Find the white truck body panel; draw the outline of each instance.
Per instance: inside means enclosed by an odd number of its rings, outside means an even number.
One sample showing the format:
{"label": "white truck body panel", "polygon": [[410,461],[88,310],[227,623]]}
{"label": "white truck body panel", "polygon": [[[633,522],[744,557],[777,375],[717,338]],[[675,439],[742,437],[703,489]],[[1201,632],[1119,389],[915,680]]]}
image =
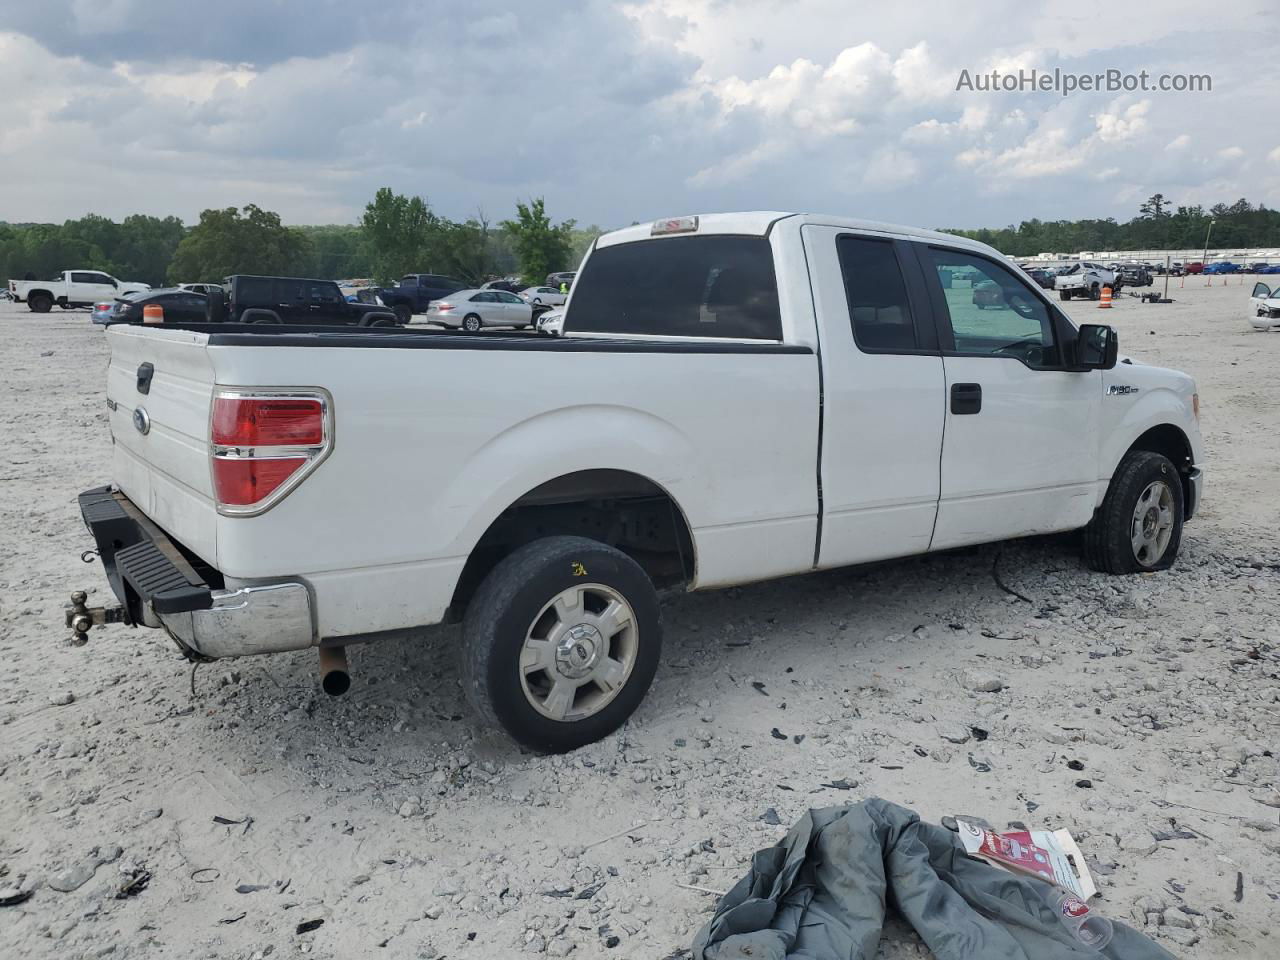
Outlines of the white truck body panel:
{"label": "white truck body panel", "polygon": [[112,300],[125,294],[145,291],[151,288],[145,283],[119,281],[99,271],[87,270],[64,271],[59,279],[52,280],[10,281],[10,292],[16,302],[28,302],[32,293],[44,293],[53,303],[88,304]]}
{"label": "white truck body panel", "polygon": [[[468,557],[496,517],[536,486],[578,471],[611,469],[643,476],[670,495],[687,522],[695,548],[692,588],[717,587],[811,570],[1081,526],[1089,520],[1125,450],[1149,427],[1171,423],[1187,434],[1198,462],[1203,454],[1191,406],[1194,383],[1183,374],[1127,363],[1105,372],[1032,369],[1012,357],[864,353],[854,341],[834,240],[840,234],[918,241],[1009,262],[985,245],[949,235],[835,217],[753,213],[702,216],[697,232],[768,236],[777,278],[783,342],[757,352],[693,338],[573,333],[573,298],[582,287],[581,272],[566,309],[567,337],[517,343],[517,338],[450,338],[448,350],[421,340],[425,333],[349,334],[336,346],[308,333],[245,334],[228,341],[208,332],[120,325],[109,327],[114,482],[154,523],[225,576],[228,588],[300,580],[311,591],[317,641],[433,624],[444,617]],[[224,516],[215,505],[209,462],[209,417],[215,388],[322,388],[333,400],[332,452],[293,492],[259,516]],[[948,410],[949,387],[965,380],[984,384],[983,416],[957,416]],[[651,237],[648,223],[602,236],[597,249]],[[142,362],[156,367],[149,395],[140,395],[134,380]],[[151,429],[141,434],[132,423],[136,408],[146,407]]]}

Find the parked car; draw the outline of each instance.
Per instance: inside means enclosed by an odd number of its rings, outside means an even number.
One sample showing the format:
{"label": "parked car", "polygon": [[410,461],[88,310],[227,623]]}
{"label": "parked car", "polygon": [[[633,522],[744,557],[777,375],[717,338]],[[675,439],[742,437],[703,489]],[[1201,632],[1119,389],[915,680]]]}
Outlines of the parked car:
{"label": "parked car", "polygon": [[1004,307],[1003,288],[998,284],[989,280],[982,280],[972,286],[971,303],[981,310],[987,307]]}
{"label": "parked car", "polygon": [[525,328],[533,323],[533,311],[530,305],[518,296],[507,291],[492,289],[488,290],[472,289],[457,292],[432,302],[426,314],[426,322],[476,333],[484,327],[506,327]]}
{"label": "parked car", "polygon": [[1194,275],[1199,274],[1203,271],[1205,266],[1202,262],[1195,261],[1186,263],[1183,268],[1184,275]]}
{"label": "parked car", "polygon": [[226,279],[216,293],[207,298],[207,320],[212,323],[345,325],[372,326],[393,326],[399,322],[397,316],[384,306],[360,302],[348,302],[335,282],[315,279],[235,275]]}
{"label": "parked car", "polygon": [[570,271],[566,272],[557,272],[548,274],[545,280],[545,285],[558,289],[562,283],[572,287],[577,275],[576,271]]}
{"label": "parked car", "polygon": [[1209,275],[1234,274],[1241,271],[1238,265],[1229,261],[1222,261],[1209,264],[1203,267],[1201,273]]}
{"label": "parked car", "polygon": [[[957,236],[838,217],[768,213],[711,215],[632,226],[601,237],[587,257],[564,316],[565,338],[477,337],[464,341],[426,329],[318,331],[302,339],[278,328],[168,330],[132,325],[110,326],[109,419],[116,446],[111,484],[84,491],[79,504],[120,609],[73,607],[67,621],[80,636],[95,620],[159,626],[195,659],[318,648],[327,692],[348,686],[344,646],[458,618],[462,686],[479,714],[534,750],[569,751],[615,731],[640,704],[661,662],[660,590],[704,589],[1082,527],[1086,563],[1109,574],[1152,572],[1172,566],[1202,491],[1196,385],[1187,374],[1117,358],[1117,335],[1106,325],[1079,326],[992,247]],[[977,273],[1002,288],[1002,309],[976,311],[965,287],[943,288],[941,273]],[[427,497],[389,496],[388,478],[409,478]]]}
{"label": "parked car", "polygon": [[488,281],[481,285],[480,289],[497,289],[518,294],[523,289],[527,286],[520,278],[507,277]]}
{"label": "parked car", "polygon": [[[207,295],[180,287],[153,290],[126,295],[112,301],[95,304],[92,319],[95,324],[108,324],[126,322],[143,323],[143,308],[149,305],[157,305],[162,308],[165,323],[192,323],[205,321],[208,308]],[[221,287],[214,287],[221,293]]]}
{"label": "parked car", "polygon": [[1266,266],[1257,272],[1262,274],[1275,274],[1280,273],[1280,264]]}
{"label": "parked car", "polygon": [[431,302],[468,288],[466,283],[447,276],[432,274],[406,274],[394,288],[369,288],[360,292],[361,301],[381,304],[392,311],[402,324],[408,324],[413,316],[427,312]]}
{"label": "parked car", "polygon": [[1262,282],[1257,282],[1252,290],[1250,300],[1251,314],[1250,321],[1254,328],[1261,330],[1280,329],[1280,284],[1272,286]]}
{"label": "parked car", "polygon": [[1118,277],[1119,285],[1128,287],[1151,286],[1153,281],[1151,270],[1146,264],[1136,263],[1126,263],[1121,265]]}
{"label": "parked car", "polygon": [[536,318],[535,327],[538,333],[553,336],[559,336],[563,335],[564,312],[563,308],[553,308],[546,311]]}
{"label": "parked car", "polygon": [[222,288],[220,284],[210,283],[184,283],[178,285],[178,289],[186,290],[206,295],[213,294],[217,292],[221,292]]}
{"label": "parked car", "polygon": [[559,288],[548,286],[527,287],[518,294],[522,300],[532,304],[539,305],[544,304],[552,306],[559,306],[564,304],[567,298],[565,294],[560,293]]}
{"label": "parked car", "polygon": [[64,309],[79,307],[89,307],[128,293],[149,290],[149,284],[120,281],[106,273],[86,270],[68,270],[52,280],[9,280],[9,291],[14,301],[27,303],[30,310],[37,313],[47,313],[55,304]]}
{"label": "parked car", "polygon": [[1043,289],[1054,289],[1054,281],[1055,275],[1051,270],[1033,267],[1031,268],[1026,268],[1026,273]]}
{"label": "parked car", "polygon": [[1111,287],[1113,291],[1119,288],[1119,280],[1114,272],[1097,263],[1081,261],[1071,265],[1055,277],[1055,286],[1061,300],[1069,300],[1073,297],[1087,297],[1094,300],[1100,299],[1102,287]]}

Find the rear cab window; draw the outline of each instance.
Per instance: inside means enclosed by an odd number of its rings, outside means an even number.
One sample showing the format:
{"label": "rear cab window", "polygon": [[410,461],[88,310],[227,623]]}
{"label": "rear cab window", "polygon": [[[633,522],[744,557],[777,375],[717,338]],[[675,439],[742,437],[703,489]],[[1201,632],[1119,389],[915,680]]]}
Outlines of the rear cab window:
{"label": "rear cab window", "polygon": [[767,237],[710,234],[642,240],[598,248],[588,257],[584,270],[576,279],[565,323],[565,332],[779,341],[783,337],[772,248]]}

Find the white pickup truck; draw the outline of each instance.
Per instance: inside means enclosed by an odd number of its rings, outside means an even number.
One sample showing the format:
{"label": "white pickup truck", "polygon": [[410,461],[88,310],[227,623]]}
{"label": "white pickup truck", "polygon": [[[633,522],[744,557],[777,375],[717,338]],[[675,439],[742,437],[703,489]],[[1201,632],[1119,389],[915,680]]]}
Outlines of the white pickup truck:
{"label": "white pickup truck", "polygon": [[47,313],[55,304],[65,309],[76,307],[91,306],[98,302],[111,301],[126,294],[145,291],[151,289],[148,284],[133,282],[123,282],[105,273],[88,270],[68,270],[52,280],[9,280],[9,291],[15,302],[27,302],[30,311],[38,313]]}
{"label": "white pickup truck", "polygon": [[1061,300],[1070,300],[1073,296],[1095,300],[1101,299],[1103,287],[1111,287],[1114,292],[1119,289],[1119,279],[1115,271],[1097,263],[1081,261],[1055,276],[1054,284]]}
{"label": "white pickup truck", "polygon": [[[319,648],[324,689],[341,692],[347,683],[345,646],[461,618],[461,680],[477,711],[535,750],[569,750],[613,731],[637,708],[657,670],[661,637],[659,589],[706,589],[1022,536],[1082,529],[1086,563],[1110,574],[1167,568],[1202,494],[1196,385],[1186,374],[1118,359],[1115,333],[1107,326],[1076,327],[1021,271],[989,247],[960,237],[832,216],[744,213],[661,220],[601,236],[582,264],[559,337],[402,329],[217,325],[111,326],[107,392],[114,443],[112,483],[81,495],[81,508],[122,608],[87,608],[80,593],[66,617],[80,643],[92,624],[115,620],[161,627],[194,659]],[[976,271],[1002,293],[979,311],[969,289],[942,284],[939,277]],[[414,496],[386,478],[413,478]]]}

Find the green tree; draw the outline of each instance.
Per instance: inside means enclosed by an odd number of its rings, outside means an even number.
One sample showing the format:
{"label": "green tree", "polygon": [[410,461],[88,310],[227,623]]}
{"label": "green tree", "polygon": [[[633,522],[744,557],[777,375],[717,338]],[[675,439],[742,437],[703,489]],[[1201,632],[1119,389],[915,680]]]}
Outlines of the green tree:
{"label": "green tree", "polygon": [[526,204],[517,202],[517,219],[502,222],[501,226],[512,242],[524,281],[531,285],[543,283],[547,273],[566,270],[570,262],[575,221],[567,220],[554,226],[545,211],[544,199],[539,197]]}
{"label": "green tree", "polygon": [[430,272],[434,256],[440,253],[440,236],[443,226],[423,198],[396,194],[387,186],[377,191],[373,200],[367,205],[361,222],[365,242],[370,253],[373,275],[379,283],[388,284],[408,272]]}
{"label": "green tree", "polygon": [[199,223],[179,242],[167,272],[170,282],[216,282],[227,276],[239,273],[265,275],[297,275],[305,272],[311,252],[311,242],[302,232],[283,226],[278,214],[250,204],[239,211],[234,207],[202,211]]}
{"label": "green tree", "polygon": [[479,211],[476,216],[460,223],[441,220],[441,267],[443,271],[472,286],[479,286],[493,275],[494,261],[490,225],[483,211]]}
{"label": "green tree", "polygon": [[1169,215],[1166,209],[1169,204],[1162,193],[1156,193],[1150,197],[1147,201],[1140,205],[1140,212],[1143,217],[1158,219]]}

